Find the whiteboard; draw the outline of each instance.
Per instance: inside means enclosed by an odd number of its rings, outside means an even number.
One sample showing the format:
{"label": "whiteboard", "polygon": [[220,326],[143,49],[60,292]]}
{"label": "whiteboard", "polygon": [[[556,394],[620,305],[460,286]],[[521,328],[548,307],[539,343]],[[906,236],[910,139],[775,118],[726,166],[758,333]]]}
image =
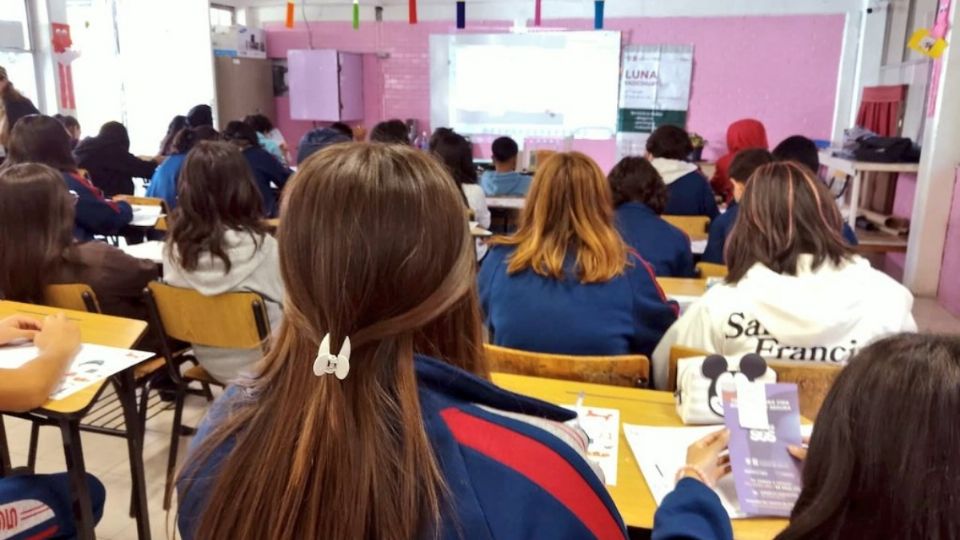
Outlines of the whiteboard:
{"label": "whiteboard", "polygon": [[616,132],[618,106],[621,34],[613,31],[503,34],[431,35],[430,40],[431,75],[431,123],[434,127],[447,126],[466,134],[510,135],[520,139],[524,137],[568,137],[608,139]]}

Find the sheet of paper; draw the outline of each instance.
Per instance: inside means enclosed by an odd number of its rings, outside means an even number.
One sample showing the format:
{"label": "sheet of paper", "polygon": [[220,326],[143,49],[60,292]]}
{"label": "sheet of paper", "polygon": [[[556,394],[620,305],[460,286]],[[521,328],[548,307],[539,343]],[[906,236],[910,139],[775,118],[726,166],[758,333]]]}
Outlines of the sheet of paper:
{"label": "sheet of paper", "polygon": [[148,241],[137,244],[120,246],[120,249],[130,256],[141,259],[149,260],[158,264],[162,264],[162,255],[164,246],[164,242],[160,241]]}
{"label": "sheet of paper", "polygon": [[682,314],[695,302],[701,298],[699,296],[679,295],[668,295],[668,298],[677,302],[679,306],[680,314]]}
{"label": "sheet of paper", "polygon": [[617,486],[619,437],[620,425],[620,411],[615,409],[568,405],[564,407],[578,412],[578,420],[581,427],[587,434],[590,440],[588,448],[588,457],[600,467],[604,474],[606,485]]}
{"label": "sheet of paper", "polygon": [[162,211],[162,207],[158,205],[137,205],[135,204],[131,206],[133,213],[133,218],[129,225],[140,227],[153,227],[156,223],[161,215]]}
{"label": "sheet of paper", "polygon": [[[692,443],[705,436],[718,430],[719,426],[681,427],[659,427],[635,425],[623,423],[623,430],[629,445],[657,505],[674,489],[676,473],[685,464],[687,449]],[[714,491],[718,494],[722,504],[731,518],[746,517],[740,510],[733,475],[728,475],[719,481]]]}
{"label": "sheet of paper", "polygon": [[[110,376],[154,356],[154,353],[116,348],[84,343],[68,369],[58,388],[50,395],[50,399],[57,400],[67,397],[95,382]],[[37,357],[40,351],[32,344],[24,345],[0,347],[0,368],[9,369],[16,369]]]}
{"label": "sheet of paper", "polygon": [[691,241],[691,247],[692,253],[698,255],[702,255],[705,251],[708,241],[704,239],[705,240],[697,240]]}

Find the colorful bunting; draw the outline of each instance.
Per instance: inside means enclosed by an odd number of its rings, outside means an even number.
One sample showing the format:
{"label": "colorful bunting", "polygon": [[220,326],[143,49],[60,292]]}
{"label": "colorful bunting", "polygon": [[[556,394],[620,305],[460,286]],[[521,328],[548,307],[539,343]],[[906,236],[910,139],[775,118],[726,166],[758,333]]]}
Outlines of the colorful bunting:
{"label": "colorful bunting", "polygon": [[354,30],[359,29],[360,21],[360,13],[359,0],[354,0],[353,5],[353,26]]}
{"label": "colorful bunting", "polygon": [[542,19],[541,4],[542,0],[535,0],[534,26],[541,26]]}
{"label": "colorful bunting", "polygon": [[465,0],[458,0],[456,4],[457,10],[457,29],[465,29],[465,14],[466,16],[465,7]]}
{"label": "colorful bunting", "polygon": [[288,1],[286,5],[286,11],[285,28],[294,28],[294,21],[295,5],[294,1]]}
{"label": "colorful bunting", "polygon": [[415,24],[418,22],[417,11],[417,5],[416,0],[408,0],[409,6],[409,24]]}
{"label": "colorful bunting", "polygon": [[603,29],[604,25],[604,0],[595,0],[595,16],[594,25],[595,29]]}

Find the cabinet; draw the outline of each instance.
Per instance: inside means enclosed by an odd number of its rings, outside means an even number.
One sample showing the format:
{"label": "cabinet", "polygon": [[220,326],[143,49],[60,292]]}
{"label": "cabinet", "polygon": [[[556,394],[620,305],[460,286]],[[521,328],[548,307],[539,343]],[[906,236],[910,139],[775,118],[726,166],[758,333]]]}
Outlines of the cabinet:
{"label": "cabinet", "polygon": [[363,119],[363,58],[362,54],[323,49],[325,50],[288,50],[288,80],[291,118],[295,120],[326,121],[355,121]]}
{"label": "cabinet", "polygon": [[221,129],[231,120],[241,120],[247,115],[257,113],[263,114],[276,123],[276,119],[272,80],[272,68],[269,60],[252,58],[217,56],[215,60],[215,67],[217,94],[217,117]]}

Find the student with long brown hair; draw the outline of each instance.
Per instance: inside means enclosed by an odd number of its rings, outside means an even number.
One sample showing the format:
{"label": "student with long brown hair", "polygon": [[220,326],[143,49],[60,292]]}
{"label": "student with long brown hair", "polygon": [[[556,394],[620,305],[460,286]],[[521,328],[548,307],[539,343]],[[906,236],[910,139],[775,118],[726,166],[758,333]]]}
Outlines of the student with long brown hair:
{"label": "student with long brown hair", "polygon": [[[179,175],[178,196],[180,202],[173,214],[164,252],[164,280],[170,285],[194,289],[209,296],[238,291],[256,292],[264,298],[272,328],[278,327],[282,317],[283,288],[280,273],[277,242],[266,230],[260,195],[249,168],[239,149],[229,143],[204,141],[198,143],[187,155]],[[199,362],[214,378],[226,382],[232,381],[249,369],[262,355],[259,349],[236,350],[194,346],[194,351]]]}
{"label": "student with long brown hair", "polygon": [[201,425],[195,446],[179,480],[179,529],[185,539],[251,538],[373,538],[391,540],[434,537],[623,538],[624,527],[603,485],[573,447],[534,424],[570,420],[572,413],[499,389],[486,381],[476,297],[473,244],[454,184],[443,168],[424,153],[404,146],[341,144],[321,150],[303,163],[284,197],[283,221],[278,234],[282,272],[286,288],[285,318],[255,379],[227,390]]}
{"label": "student with long brown hair", "polygon": [[676,305],[667,302],[657,284],[651,267],[627,246],[615,227],[611,190],[606,178],[594,161],[580,152],[555,154],[538,167],[516,235],[496,238],[482,265],[479,277],[480,296],[488,327],[495,344],[522,350],[564,354],[595,355],[649,354],[665,331],[676,319]]}
{"label": "student with long brown hair", "polygon": [[678,344],[728,356],[755,353],[772,360],[844,364],[856,351],[886,334],[917,330],[911,312],[913,297],[907,289],[888,276],[872,268],[868,261],[856,255],[842,236],[842,218],[826,186],[800,164],[775,162],[760,167],[750,178],[742,197],[738,215],[725,249],[729,273],[723,284],[715,285],[679,319],[658,345],[653,357],[656,387],[665,389],[670,346]]}

